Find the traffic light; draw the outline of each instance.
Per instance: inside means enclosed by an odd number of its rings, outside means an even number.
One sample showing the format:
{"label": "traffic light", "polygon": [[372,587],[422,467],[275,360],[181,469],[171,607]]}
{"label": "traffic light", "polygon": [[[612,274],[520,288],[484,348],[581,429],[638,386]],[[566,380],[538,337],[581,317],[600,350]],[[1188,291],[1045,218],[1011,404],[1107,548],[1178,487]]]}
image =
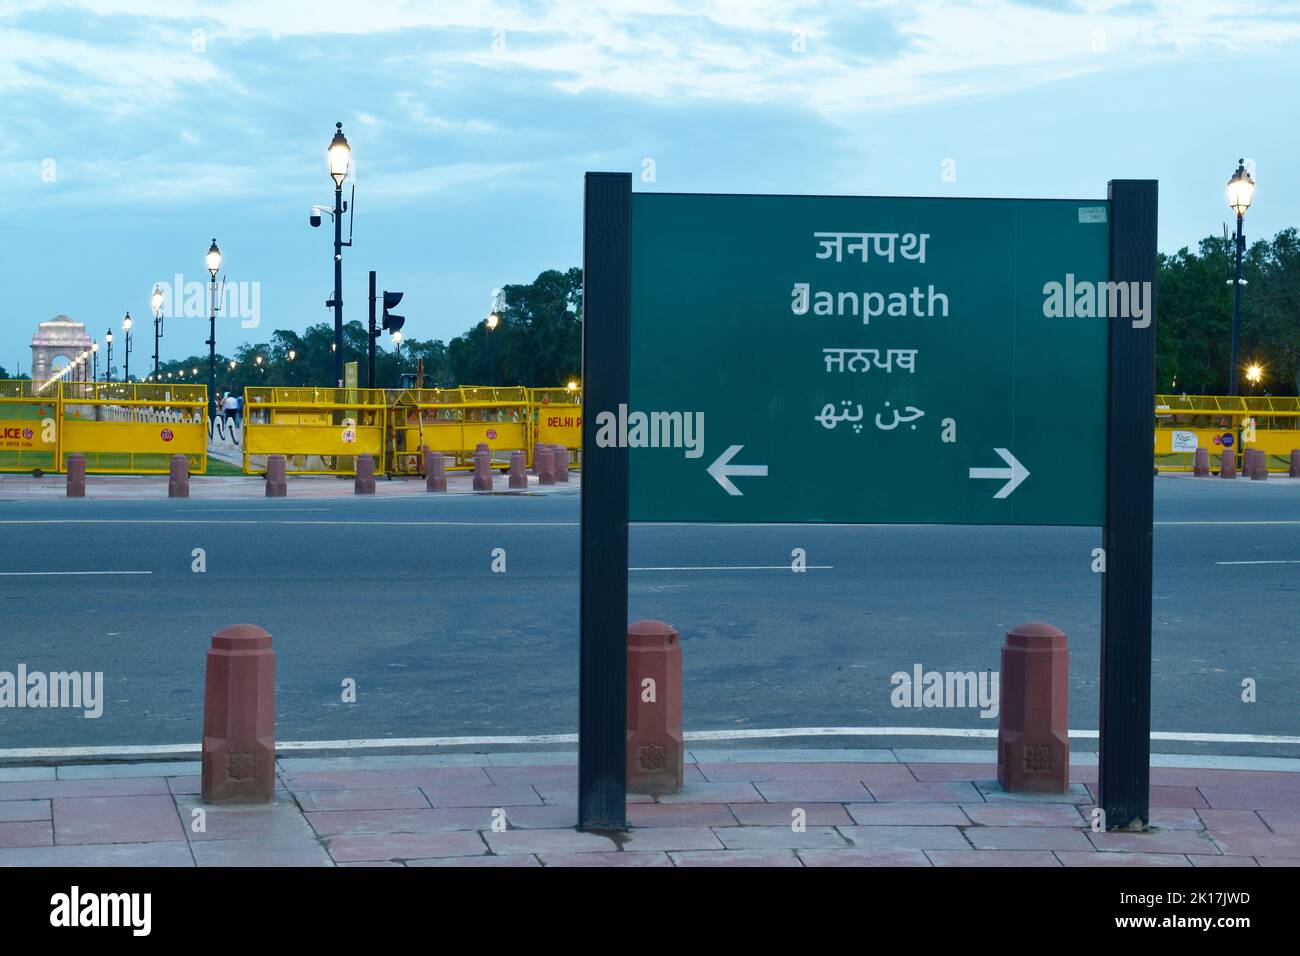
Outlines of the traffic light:
{"label": "traffic light", "polygon": [[382,328],[391,333],[396,332],[401,329],[405,321],[405,317],[389,313],[391,309],[397,306],[403,297],[403,292],[383,291],[383,305]]}

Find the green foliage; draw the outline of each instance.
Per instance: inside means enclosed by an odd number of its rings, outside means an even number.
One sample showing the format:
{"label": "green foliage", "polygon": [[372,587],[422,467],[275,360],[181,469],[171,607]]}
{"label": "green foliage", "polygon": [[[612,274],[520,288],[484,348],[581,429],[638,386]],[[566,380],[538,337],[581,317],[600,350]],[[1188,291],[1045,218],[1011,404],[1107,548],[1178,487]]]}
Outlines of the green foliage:
{"label": "green foliage", "polygon": [[[1227,395],[1229,390],[1233,299],[1232,287],[1234,240],[1211,236],[1201,241],[1197,253],[1184,248],[1171,256],[1159,255],[1157,270],[1157,392]],[[1251,245],[1243,257],[1243,276],[1248,282],[1242,289],[1239,367],[1257,364],[1265,371],[1257,392],[1286,396],[1300,391],[1300,240],[1294,227]],[[1251,393],[1243,373],[1238,392]]]}

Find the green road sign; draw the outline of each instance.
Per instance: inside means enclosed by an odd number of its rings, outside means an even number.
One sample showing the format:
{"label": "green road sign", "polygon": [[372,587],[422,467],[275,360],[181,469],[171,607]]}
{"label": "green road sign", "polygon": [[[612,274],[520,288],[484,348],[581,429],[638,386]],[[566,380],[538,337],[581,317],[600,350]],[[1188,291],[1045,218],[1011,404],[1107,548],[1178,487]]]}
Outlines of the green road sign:
{"label": "green road sign", "polygon": [[633,194],[631,215],[631,356],[629,404],[598,415],[598,443],[630,449],[630,520],[681,521],[1012,524],[1101,526],[1104,522],[1107,434],[1108,316],[1148,322],[1149,291],[1108,284],[1108,204],[1102,201]]}

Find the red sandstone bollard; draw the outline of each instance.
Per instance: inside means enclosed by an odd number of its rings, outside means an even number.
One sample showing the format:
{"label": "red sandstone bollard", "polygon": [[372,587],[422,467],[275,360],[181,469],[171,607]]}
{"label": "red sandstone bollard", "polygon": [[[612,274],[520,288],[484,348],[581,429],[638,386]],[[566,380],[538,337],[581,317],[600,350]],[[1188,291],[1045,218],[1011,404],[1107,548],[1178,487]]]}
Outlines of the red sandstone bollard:
{"label": "red sandstone bollard", "polygon": [[534,450],[534,469],[539,478],[539,485],[555,485],[555,469],[554,452],[549,445],[537,445]]}
{"label": "red sandstone bollard", "polygon": [[270,635],[255,625],[241,624],[227,627],[213,635],[206,665],[201,783],[202,796],[205,803],[225,804],[271,802],[275,793],[275,658]]}
{"label": "red sandstone bollard", "polygon": [[1231,479],[1236,477],[1236,461],[1235,452],[1231,450],[1224,450],[1222,457],[1222,462],[1219,477]]}
{"label": "red sandstone bollard", "polygon": [[284,455],[274,454],[267,457],[267,469],[265,477],[265,497],[287,497],[286,460]]}
{"label": "red sandstone bollard", "polygon": [[1253,467],[1249,471],[1249,475],[1252,480],[1266,480],[1268,473],[1268,465],[1267,455],[1263,450],[1257,449],[1252,449],[1253,457]]}
{"label": "red sandstone bollard", "polygon": [[426,492],[447,492],[447,481],[445,471],[445,463],[444,456],[439,452],[427,452],[425,461],[426,469]]}
{"label": "red sandstone bollard", "polygon": [[1193,473],[1195,477],[1207,477],[1210,475],[1209,452],[1207,448],[1197,448],[1195,452],[1195,457]]}
{"label": "red sandstone bollard", "polygon": [[354,495],[375,495],[376,485],[374,474],[374,460],[371,454],[362,454],[357,457],[356,464],[356,474],[354,484]]}
{"label": "red sandstone bollard", "polygon": [[67,456],[66,463],[67,474],[66,497],[72,497],[85,498],[85,455],[80,453],[72,453]]}
{"label": "red sandstone bollard", "polygon": [[480,446],[475,455],[473,485],[473,491],[493,491],[493,484],[490,451],[484,446]]}
{"label": "red sandstone bollard", "polygon": [[509,489],[526,489],[528,485],[526,466],[526,453],[522,451],[511,451],[509,478]]}
{"label": "red sandstone bollard", "polygon": [[170,459],[170,468],[168,488],[168,498],[189,498],[189,465],[188,456],[181,454],[173,454]]}
{"label": "red sandstone bollard", "polygon": [[568,466],[569,462],[569,449],[564,446],[558,445],[554,447],[555,474],[555,479],[557,483],[569,483],[569,478]]}
{"label": "red sandstone bollard", "polygon": [[684,746],[682,727],[682,655],[678,632],[670,625],[658,620],[640,620],[628,626],[627,683],[627,789],[638,793],[665,794],[679,792],[683,786]]}
{"label": "red sandstone bollard", "polygon": [[1300,449],[1293,449],[1290,454],[1290,460],[1289,477],[1294,478],[1300,478]]}
{"label": "red sandstone bollard", "polygon": [[1028,622],[1008,631],[1001,655],[1000,716],[998,739],[998,782],[1006,792],[1066,792],[1069,778],[1068,705],[1068,649],[1066,636],[1054,627],[1042,622]]}

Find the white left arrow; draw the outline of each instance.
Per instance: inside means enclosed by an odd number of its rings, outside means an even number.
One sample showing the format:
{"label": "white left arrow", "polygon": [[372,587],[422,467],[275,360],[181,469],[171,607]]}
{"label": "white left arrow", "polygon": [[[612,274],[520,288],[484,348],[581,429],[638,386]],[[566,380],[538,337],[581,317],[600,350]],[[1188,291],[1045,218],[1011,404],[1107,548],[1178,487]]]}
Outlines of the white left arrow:
{"label": "white left arrow", "polygon": [[1028,471],[1006,448],[995,448],[994,450],[1006,463],[1010,467],[1002,468],[969,468],[969,475],[970,479],[998,479],[1007,482],[992,496],[996,499],[1005,499],[1030,475]]}
{"label": "white left arrow", "polygon": [[768,476],[768,465],[735,465],[729,464],[732,458],[743,449],[743,445],[731,445],[708,467],[707,471],[730,496],[739,496],[743,494],[729,478],[735,476]]}

